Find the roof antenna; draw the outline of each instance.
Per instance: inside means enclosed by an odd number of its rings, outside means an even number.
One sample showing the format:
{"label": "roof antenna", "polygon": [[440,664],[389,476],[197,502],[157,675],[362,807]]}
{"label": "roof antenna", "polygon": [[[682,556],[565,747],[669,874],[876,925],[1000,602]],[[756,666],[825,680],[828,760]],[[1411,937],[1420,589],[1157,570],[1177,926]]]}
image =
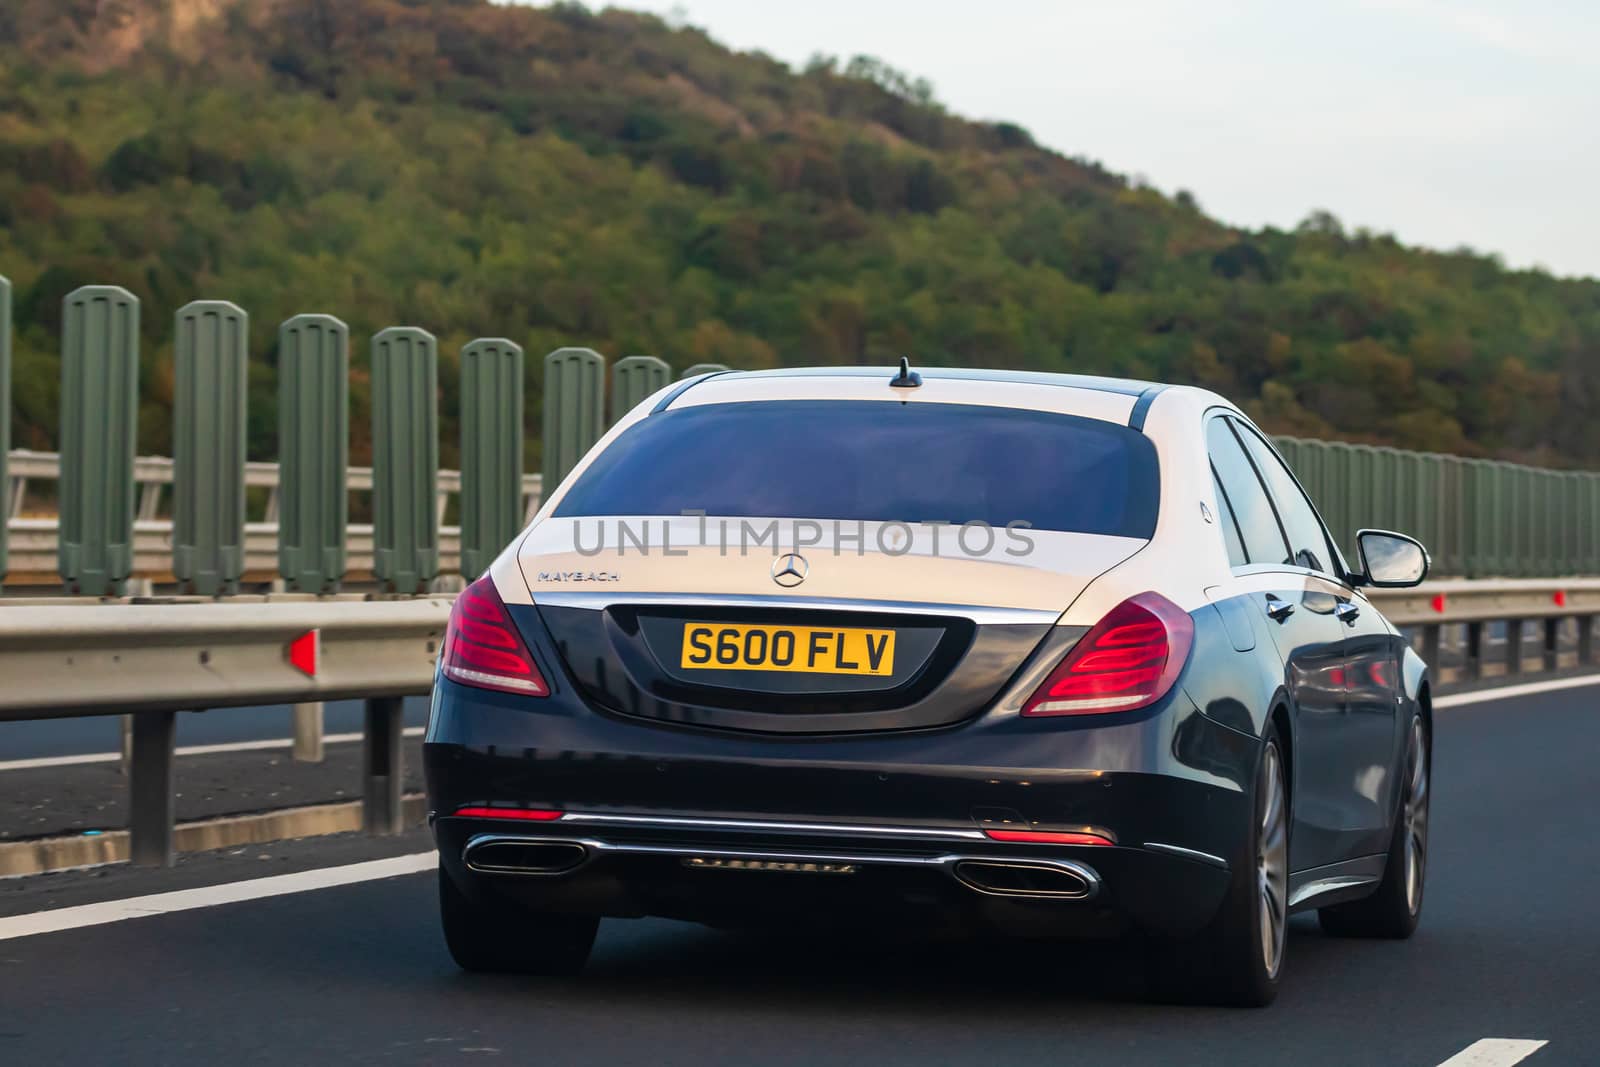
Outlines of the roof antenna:
{"label": "roof antenna", "polygon": [[922,382],[919,374],[910,370],[908,357],[902,356],[900,360],[899,374],[889,382],[890,386],[897,388],[919,388]]}

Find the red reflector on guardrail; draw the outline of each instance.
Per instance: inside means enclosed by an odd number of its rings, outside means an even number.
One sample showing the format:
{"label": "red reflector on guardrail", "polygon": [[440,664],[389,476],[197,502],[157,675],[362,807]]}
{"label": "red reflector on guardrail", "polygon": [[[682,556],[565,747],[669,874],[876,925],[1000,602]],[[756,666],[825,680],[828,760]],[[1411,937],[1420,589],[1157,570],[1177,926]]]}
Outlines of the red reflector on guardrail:
{"label": "red reflector on guardrail", "polygon": [[1432,610],[1437,613],[1443,613],[1446,609],[1446,596],[1441,593],[1433,596],[1431,602]]}
{"label": "red reflector on guardrail", "polygon": [[288,658],[291,665],[309,677],[316,678],[320,656],[320,629],[312,629],[290,643],[288,649]]}
{"label": "red reflector on guardrail", "polygon": [[1552,599],[1556,607],[1565,607],[1567,603],[1567,595],[1565,590],[1558,590],[1554,592]]}

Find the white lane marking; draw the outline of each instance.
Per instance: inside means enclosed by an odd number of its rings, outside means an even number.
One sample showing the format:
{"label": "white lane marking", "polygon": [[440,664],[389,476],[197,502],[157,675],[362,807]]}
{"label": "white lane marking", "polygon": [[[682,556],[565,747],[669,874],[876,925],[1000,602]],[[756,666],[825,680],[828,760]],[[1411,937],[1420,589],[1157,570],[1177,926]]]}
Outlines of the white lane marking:
{"label": "white lane marking", "polygon": [[127,920],[316,890],[434,870],[438,855],[431,851],[379,860],[117,900],[0,918],[0,941]]}
{"label": "white lane marking", "polygon": [[1581,676],[1495,687],[1491,689],[1446,695],[1435,699],[1432,704],[1436,709],[1459,706],[1595,685],[1600,684],[1600,675]]}
{"label": "white lane marking", "polygon": [[1477,1041],[1440,1064],[1439,1067],[1509,1067],[1522,1061],[1547,1044],[1546,1040],[1509,1039],[1501,1038],[1486,1038]]}
{"label": "white lane marking", "polygon": [[[0,762],[0,771],[47,768],[53,767],[115,762],[121,759],[120,752],[103,752],[99,753],[31,758]],[[289,738],[258,740],[177,747],[175,751],[177,756],[188,756],[286,748],[290,748],[293,743]],[[354,743],[361,740],[362,734],[358,732],[325,735],[324,744]],[[423,736],[425,727],[406,727],[403,732],[406,737]]]}

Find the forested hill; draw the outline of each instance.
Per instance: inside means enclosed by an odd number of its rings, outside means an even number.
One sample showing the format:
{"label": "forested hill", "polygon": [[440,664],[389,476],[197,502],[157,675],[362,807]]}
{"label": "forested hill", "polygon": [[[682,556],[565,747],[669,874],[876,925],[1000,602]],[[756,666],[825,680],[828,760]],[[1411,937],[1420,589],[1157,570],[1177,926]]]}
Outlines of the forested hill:
{"label": "forested hill", "polygon": [[[1234,396],[1274,431],[1557,463],[1600,463],[1600,282],[1510,271],[1482,254],[1422,251],[1315,214],[1294,232],[1237,230],[1207,217],[1191,197],[1169,198],[1102,167],[1044,150],[1016,125],[968,121],[941,108],[929,86],[872,59],[817,60],[800,72],[759,54],[733,54],[699,32],[628,12],[493,6],[482,0],[6,0],[0,7],[0,270],[17,285],[16,445],[55,446],[57,322],[61,296],[82,283],[121,283],[145,301],[143,452],[170,450],[171,312],[193,297],[232,299],[252,313],[251,454],[275,455],[274,325],[296,311],[331,311],[351,323],[356,370],[353,456],[365,454],[365,335],[390,323],[423,325],[441,336],[445,461],[454,460],[455,350],[473,335],[509,335],[536,357],[561,344],[747,367],[896,361],[1095,372],[1199,383]],[[1062,100],[1067,111],[1101,102]]]}

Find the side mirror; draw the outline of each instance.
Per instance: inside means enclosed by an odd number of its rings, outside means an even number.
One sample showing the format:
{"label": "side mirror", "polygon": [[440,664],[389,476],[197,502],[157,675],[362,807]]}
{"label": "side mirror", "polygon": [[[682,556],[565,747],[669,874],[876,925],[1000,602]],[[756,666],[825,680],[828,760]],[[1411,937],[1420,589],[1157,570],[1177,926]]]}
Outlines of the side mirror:
{"label": "side mirror", "polygon": [[1356,539],[1367,585],[1380,588],[1412,587],[1422,583],[1428,572],[1431,561],[1422,543],[1406,535],[1385,531],[1365,529],[1358,531]]}

